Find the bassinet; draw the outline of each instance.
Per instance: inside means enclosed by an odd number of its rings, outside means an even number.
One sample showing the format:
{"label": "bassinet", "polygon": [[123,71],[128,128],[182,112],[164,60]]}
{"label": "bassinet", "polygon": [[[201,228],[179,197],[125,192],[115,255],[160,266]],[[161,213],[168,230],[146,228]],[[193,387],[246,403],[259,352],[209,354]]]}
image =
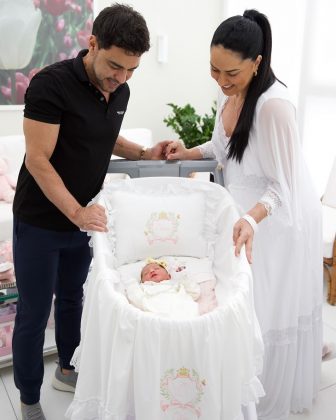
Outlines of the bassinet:
{"label": "bassinet", "polygon": [[[118,180],[105,187],[94,201],[104,205],[109,214],[109,233],[92,233],[94,261],[87,286],[82,322],[81,341],[72,360],[79,373],[75,396],[66,414],[67,418],[74,420],[197,420],[234,420],[243,418],[241,408],[257,401],[264,391],[256,376],[260,373],[263,350],[260,331],[254,312],[251,271],[243,251],[239,258],[235,257],[232,242],[232,227],[239,214],[230,195],[223,187],[209,182],[180,178],[149,178]],[[123,292],[117,267],[149,255],[154,256],[167,255],[207,256],[211,258],[217,281],[216,291],[218,307],[211,312],[193,319],[180,321],[162,318],[148,312],[144,312],[129,304]],[[151,216],[165,212],[169,223],[178,215],[182,231],[175,225],[175,241],[157,241],[154,249],[145,249],[150,229],[139,229],[149,209]],[[147,235],[144,242],[139,241],[139,230]],[[189,228],[188,239],[183,230]],[[181,246],[175,247],[180,239]]]}

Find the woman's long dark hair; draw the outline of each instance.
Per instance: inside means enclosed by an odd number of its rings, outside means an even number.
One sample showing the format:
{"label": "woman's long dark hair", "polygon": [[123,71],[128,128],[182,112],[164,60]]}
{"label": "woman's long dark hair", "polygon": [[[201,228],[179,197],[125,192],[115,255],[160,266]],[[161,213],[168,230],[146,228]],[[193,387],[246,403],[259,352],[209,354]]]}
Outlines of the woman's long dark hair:
{"label": "woman's long dark hair", "polygon": [[243,59],[248,59],[255,60],[261,54],[262,59],[258,68],[257,75],[251,80],[241,112],[229,143],[229,149],[228,158],[234,158],[240,163],[248,143],[249,135],[252,124],[257,101],[261,94],[264,92],[275,82],[276,78],[271,68],[272,37],[270,24],[266,16],[255,10],[245,10],[243,16],[234,16],[221,23],[214,33],[211,43],[211,47],[219,45],[234,52],[239,53]]}

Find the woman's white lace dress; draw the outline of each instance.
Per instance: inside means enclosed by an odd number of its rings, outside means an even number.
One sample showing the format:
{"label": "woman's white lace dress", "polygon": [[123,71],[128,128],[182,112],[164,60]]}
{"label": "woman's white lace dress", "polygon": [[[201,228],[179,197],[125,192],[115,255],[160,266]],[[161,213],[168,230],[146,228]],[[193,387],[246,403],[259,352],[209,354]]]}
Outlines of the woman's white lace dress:
{"label": "woman's white lace dress", "polygon": [[322,242],[320,202],[314,190],[303,157],[297,129],[295,109],[284,86],[276,81],[258,100],[248,146],[240,164],[235,160],[227,158],[229,138],[225,135],[221,115],[226,99],[221,92],[212,140],[199,147],[204,158],[215,158],[223,166],[225,185],[244,213],[261,201],[270,205],[273,213],[261,222],[253,243],[253,265],[255,304],[265,343],[265,355],[262,379],[266,394],[258,406],[258,419],[263,420],[282,420],[287,418],[289,410],[296,412],[310,407],[319,387],[322,340],[321,308],[323,279],[322,256]]}

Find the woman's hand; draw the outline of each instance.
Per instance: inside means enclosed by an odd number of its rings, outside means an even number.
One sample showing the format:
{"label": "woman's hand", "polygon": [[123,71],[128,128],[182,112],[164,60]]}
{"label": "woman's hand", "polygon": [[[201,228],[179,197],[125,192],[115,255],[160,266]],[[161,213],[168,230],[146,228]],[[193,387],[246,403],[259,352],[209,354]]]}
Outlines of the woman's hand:
{"label": "woman's hand", "polygon": [[242,218],[235,223],[233,230],[233,240],[235,248],[235,256],[239,256],[242,247],[245,243],[245,250],[247,259],[250,264],[252,264],[252,247],[254,232],[253,228],[249,222]]}
{"label": "woman's hand", "polygon": [[168,144],[165,151],[167,160],[186,160],[188,157],[188,149],[185,147],[183,142],[179,140],[175,141],[173,141]]}
{"label": "woman's hand", "polygon": [[165,160],[166,158],[166,152],[167,146],[173,141],[169,140],[165,140],[158,143],[152,147],[146,150],[145,155],[144,157],[149,159],[150,160]]}

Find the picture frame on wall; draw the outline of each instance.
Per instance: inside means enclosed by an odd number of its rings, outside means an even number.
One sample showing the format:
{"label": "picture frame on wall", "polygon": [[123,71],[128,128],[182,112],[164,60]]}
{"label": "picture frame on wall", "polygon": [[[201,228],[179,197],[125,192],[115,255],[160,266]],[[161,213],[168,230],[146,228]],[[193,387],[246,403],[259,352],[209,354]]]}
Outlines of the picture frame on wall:
{"label": "picture frame on wall", "polygon": [[32,77],[43,68],[58,61],[76,57],[81,49],[87,48],[88,39],[92,32],[94,0],[0,0],[0,109],[23,109],[24,95]]}

